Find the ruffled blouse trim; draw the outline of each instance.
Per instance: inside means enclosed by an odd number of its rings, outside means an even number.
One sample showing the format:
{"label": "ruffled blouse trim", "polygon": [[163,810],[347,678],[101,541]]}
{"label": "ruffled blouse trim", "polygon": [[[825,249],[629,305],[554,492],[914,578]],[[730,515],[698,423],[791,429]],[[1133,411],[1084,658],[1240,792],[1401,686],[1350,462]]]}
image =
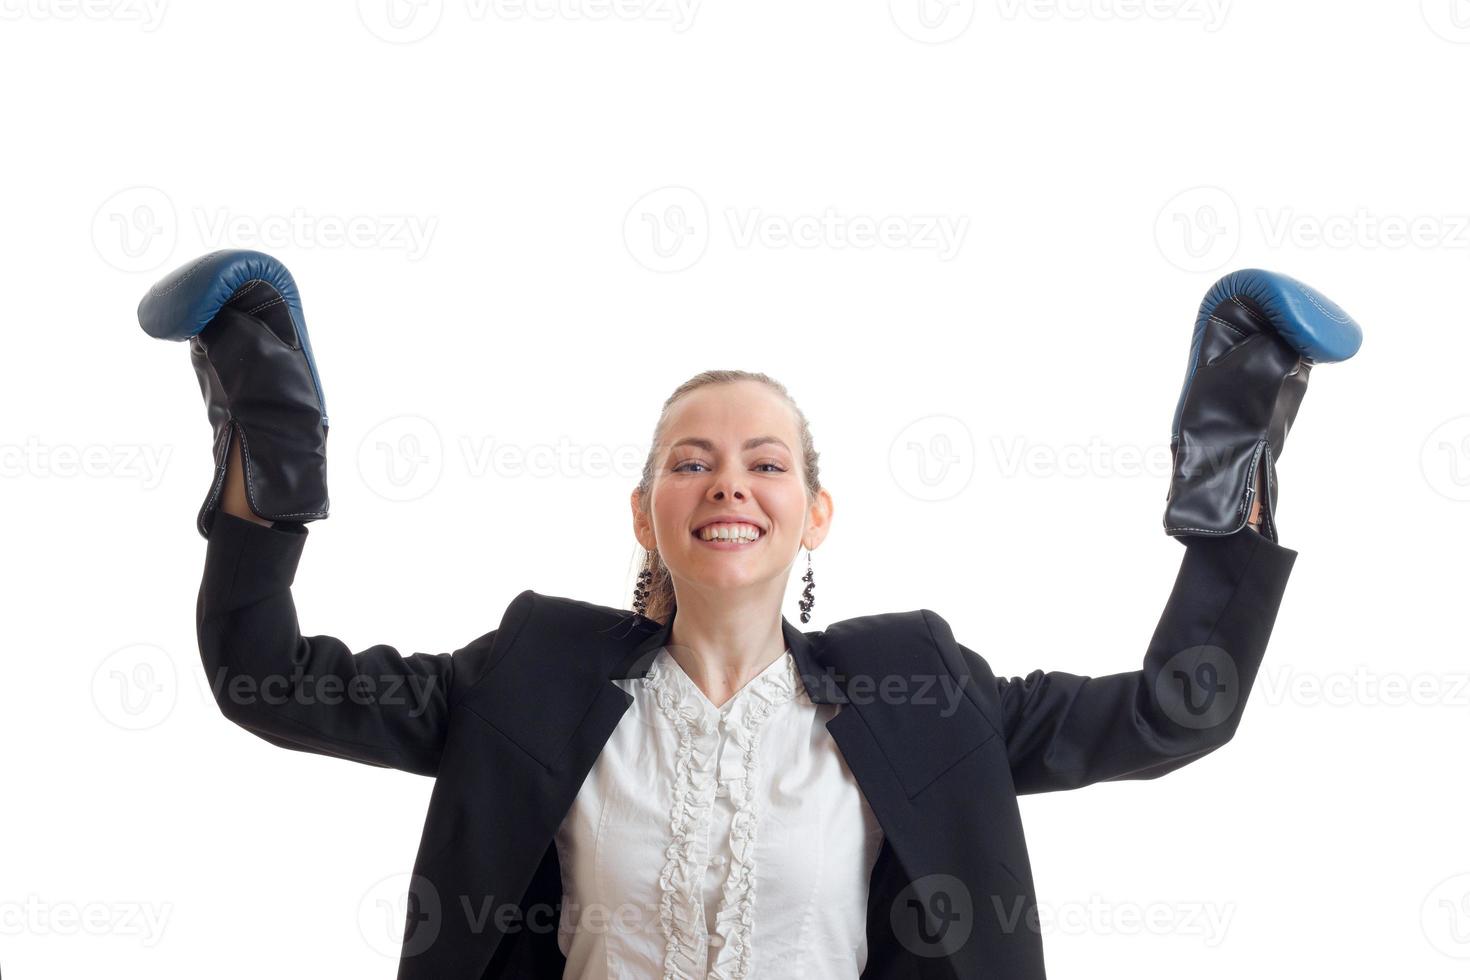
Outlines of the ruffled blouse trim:
{"label": "ruffled blouse trim", "polygon": [[742,778],[732,781],[732,797],[736,807],[731,828],[732,857],[715,920],[715,931],[722,945],[706,978],[707,956],[704,906],[699,877],[708,860],[703,850],[708,835],[694,832],[707,824],[715,790],[714,735],[722,713],[711,705],[677,663],[665,662],[666,649],[655,659],[644,679],[661,713],[670,720],[678,739],[670,820],[670,838],[660,876],[660,924],[665,939],[664,980],[743,980],[751,971],[756,869],[755,850],[759,811],[754,787],[762,725],[776,707],[793,699],[806,697],[790,651],[736,694],[724,718],[728,732],[742,751]]}

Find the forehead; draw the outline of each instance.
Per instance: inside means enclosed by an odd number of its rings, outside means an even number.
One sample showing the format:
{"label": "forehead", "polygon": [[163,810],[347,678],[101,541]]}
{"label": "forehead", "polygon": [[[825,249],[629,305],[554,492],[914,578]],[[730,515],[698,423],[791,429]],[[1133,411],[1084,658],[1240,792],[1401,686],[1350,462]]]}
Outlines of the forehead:
{"label": "forehead", "polygon": [[790,407],[780,395],[760,382],[744,381],[703,386],[682,396],[670,407],[664,435],[666,444],[687,436],[705,437],[718,441],[739,441],[752,436],[770,434],[778,436],[794,448],[796,437],[796,422]]}

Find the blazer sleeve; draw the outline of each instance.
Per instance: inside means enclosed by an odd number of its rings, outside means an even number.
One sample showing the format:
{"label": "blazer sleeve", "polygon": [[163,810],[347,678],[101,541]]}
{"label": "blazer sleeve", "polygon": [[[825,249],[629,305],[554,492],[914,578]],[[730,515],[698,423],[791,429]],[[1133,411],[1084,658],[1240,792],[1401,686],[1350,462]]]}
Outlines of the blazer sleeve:
{"label": "blazer sleeve", "polygon": [[1190,535],[1174,586],[1138,670],[1097,677],[1038,670],[1024,677],[995,678],[976,652],[960,647],[975,678],[992,679],[1014,784],[1018,795],[1074,788],[1106,780],[1156,778],[1217,749],[1233,736],[1265,651],[1297,551],[1277,545],[1255,531],[1245,530],[1217,538]]}
{"label": "blazer sleeve", "polygon": [[[225,717],[276,746],[431,776],[437,774],[456,685],[468,686],[492,666],[509,645],[508,620],[453,653],[403,653],[383,643],[355,653],[336,636],[301,634],[290,588],[309,532],[304,524],[279,522],[269,527],[220,511],[211,530],[196,610],[199,646],[210,689]],[[510,609],[529,608],[529,602],[516,602]]]}

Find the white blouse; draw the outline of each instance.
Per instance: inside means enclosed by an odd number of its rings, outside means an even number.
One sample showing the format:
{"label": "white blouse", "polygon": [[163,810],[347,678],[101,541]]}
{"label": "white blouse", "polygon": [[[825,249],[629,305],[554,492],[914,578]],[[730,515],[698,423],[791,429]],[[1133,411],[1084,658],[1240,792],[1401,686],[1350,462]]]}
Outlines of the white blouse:
{"label": "white blouse", "polygon": [[568,961],[562,980],[727,980],[798,977],[814,980],[856,980],[867,962],[866,915],[868,881],[884,835],[825,725],[843,705],[811,702],[789,650],[716,708],[663,647],[644,677],[614,680],[634,698],[602,750],[556,834],[564,892],[559,944]]}

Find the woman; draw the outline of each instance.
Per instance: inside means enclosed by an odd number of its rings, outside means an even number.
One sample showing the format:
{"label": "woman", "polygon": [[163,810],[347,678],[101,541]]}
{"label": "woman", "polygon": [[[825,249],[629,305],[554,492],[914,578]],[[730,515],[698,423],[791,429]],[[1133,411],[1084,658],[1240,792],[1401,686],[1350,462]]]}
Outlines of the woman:
{"label": "woman", "polygon": [[779,613],[794,559],[807,549],[803,623],[815,598],[810,556],[828,534],[833,511],[807,421],[782,386],[760,373],[706,371],[666,400],[632,505],[634,532],[647,557],[631,612],[526,590],[509,605],[498,627],[452,653],[404,655],[382,644],[355,654],[333,636],[300,634],[290,589],[311,521],[326,517],[325,408],[293,280],[269,255],[213,253],[169,276],[142,301],[139,318],[150,335],[187,340],[216,431],[216,476],[197,520],[209,543],[197,611],[201,655],[223,714],[273,744],[437,777],[413,876],[399,977],[447,978],[1044,977],[1041,938],[1016,795],[1163,774],[1215,749],[1233,735],[1297,553],[1276,543],[1274,467],[1314,363],[1351,357],[1361,336],[1346,314],[1294,280],[1252,271],[1224,279],[1205,301],[1173,426],[1175,465],[1164,526],[1187,546],[1180,573],[1140,670],[1096,679],[1054,671],[1001,679],[930,610],[864,616],[804,634]]}

